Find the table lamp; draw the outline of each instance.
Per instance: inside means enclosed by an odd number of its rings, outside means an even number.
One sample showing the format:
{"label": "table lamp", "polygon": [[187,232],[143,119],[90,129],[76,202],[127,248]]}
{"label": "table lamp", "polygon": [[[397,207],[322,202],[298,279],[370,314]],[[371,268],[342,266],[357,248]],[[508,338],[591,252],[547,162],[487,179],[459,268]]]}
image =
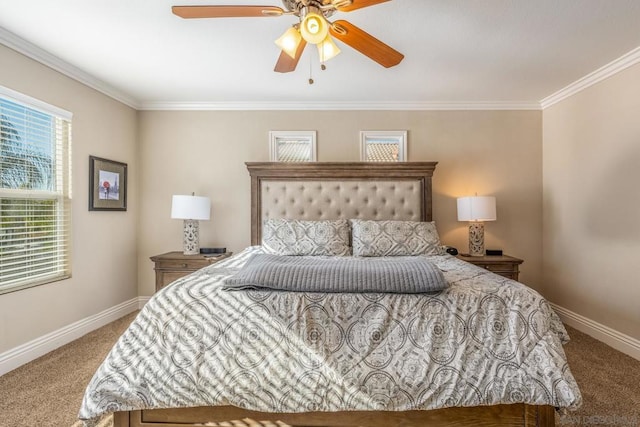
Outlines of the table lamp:
{"label": "table lamp", "polygon": [[496,220],[496,199],[492,196],[473,196],[471,197],[462,197],[457,199],[457,209],[458,221],[469,221],[469,252],[471,256],[485,256],[484,237],[484,221],[492,221]]}
{"label": "table lamp", "polygon": [[210,220],[210,212],[211,206],[210,199],[206,197],[195,196],[193,192],[192,195],[173,195],[172,204],[171,219],[184,219],[183,244],[183,251],[184,255],[192,255],[199,254],[200,249],[199,242],[199,220]]}

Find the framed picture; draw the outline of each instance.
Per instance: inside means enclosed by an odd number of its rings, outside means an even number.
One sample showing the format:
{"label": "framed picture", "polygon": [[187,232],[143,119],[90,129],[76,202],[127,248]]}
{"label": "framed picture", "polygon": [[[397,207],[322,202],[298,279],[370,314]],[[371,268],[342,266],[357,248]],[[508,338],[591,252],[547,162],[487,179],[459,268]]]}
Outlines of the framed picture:
{"label": "framed picture", "polygon": [[89,211],[126,211],[127,173],[127,164],[93,156],[89,156]]}
{"label": "framed picture", "polygon": [[400,162],[407,161],[407,131],[360,131],[360,145],[361,161],[368,162]]}
{"label": "framed picture", "polygon": [[276,162],[315,162],[317,158],[316,139],[316,131],[269,131],[270,149],[270,160]]}

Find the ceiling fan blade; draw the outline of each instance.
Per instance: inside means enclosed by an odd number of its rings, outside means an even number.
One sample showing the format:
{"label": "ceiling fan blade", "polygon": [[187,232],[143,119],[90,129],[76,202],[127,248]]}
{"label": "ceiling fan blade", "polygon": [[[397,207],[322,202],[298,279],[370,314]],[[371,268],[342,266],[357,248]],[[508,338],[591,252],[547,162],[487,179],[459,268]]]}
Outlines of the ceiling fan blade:
{"label": "ceiling fan blade", "polygon": [[348,12],[366,7],[371,6],[390,1],[391,0],[353,0],[351,4],[343,7],[337,7],[338,10],[342,12]]}
{"label": "ceiling fan blade", "polygon": [[282,51],[276,64],[274,71],[282,73],[286,73],[291,72],[295,70],[304,50],[307,43],[303,38],[297,48],[295,55],[295,58],[291,58],[286,52]]}
{"label": "ceiling fan blade", "polygon": [[239,17],[262,17],[279,16],[283,14],[284,10],[278,7],[272,6],[250,6],[246,5],[244,6],[172,6],[172,12],[176,15],[186,19],[197,18],[216,18]]}
{"label": "ceiling fan blade", "polygon": [[394,66],[400,63],[405,56],[379,40],[352,24],[344,20],[340,20],[333,23],[330,27],[331,35],[350,46],[381,65],[387,68]]}

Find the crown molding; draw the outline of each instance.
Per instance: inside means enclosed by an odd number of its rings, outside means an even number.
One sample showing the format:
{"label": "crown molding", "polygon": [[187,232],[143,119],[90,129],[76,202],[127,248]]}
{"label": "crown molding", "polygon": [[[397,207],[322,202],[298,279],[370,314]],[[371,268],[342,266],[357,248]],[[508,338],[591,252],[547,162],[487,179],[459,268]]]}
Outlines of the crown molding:
{"label": "crown molding", "polygon": [[598,83],[619,72],[640,62],[640,47],[638,47],[574,82],[560,90],[548,96],[539,102],[543,110],[583,90]]}
{"label": "crown molding", "polygon": [[139,109],[149,111],[212,111],[221,110],[228,111],[267,110],[384,110],[481,110],[541,110],[539,102],[413,102],[379,101],[331,102],[290,102],[286,101],[278,102],[248,101],[246,102],[146,102],[141,104]]}
{"label": "crown molding", "polygon": [[266,101],[226,102],[140,102],[131,96],[5,29],[0,26],[0,43],[40,63],[137,110],[158,111],[231,111],[270,110],[393,110],[415,110],[428,111],[443,110],[447,111],[484,110],[543,110],[623,70],[640,62],[640,46],[633,50],[539,101],[505,102],[501,101],[493,102],[464,101],[456,102],[385,101],[324,102]]}
{"label": "crown molding", "polygon": [[347,101],[327,102],[319,101],[305,102],[283,101],[207,102],[139,102],[134,98],[99,79],[5,29],[0,26],[0,43],[73,79],[137,110],[200,111],[229,111],[272,110],[540,110],[540,104],[536,102],[478,102],[474,101],[450,102],[390,101]]}
{"label": "crown molding", "polygon": [[134,109],[139,109],[139,104],[135,99],[121,91],[86,72],[55,56],[41,48],[25,40],[0,26],[0,43],[38,62],[110,97]]}

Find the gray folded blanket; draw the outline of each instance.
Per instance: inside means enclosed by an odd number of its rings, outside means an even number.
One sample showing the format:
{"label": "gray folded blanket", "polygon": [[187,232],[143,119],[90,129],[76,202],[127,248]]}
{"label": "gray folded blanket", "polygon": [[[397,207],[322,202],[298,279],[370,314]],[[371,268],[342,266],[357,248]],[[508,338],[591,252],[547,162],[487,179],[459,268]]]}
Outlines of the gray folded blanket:
{"label": "gray folded blanket", "polygon": [[237,274],[224,280],[223,288],[227,290],[277,290],[297,292],[346,293],[424,293],[440,291],[448,286],[440,269],[423,257],[363,258],[344,257],[328,258],[285,256],[266,254],[256,254],[250,258]]}

